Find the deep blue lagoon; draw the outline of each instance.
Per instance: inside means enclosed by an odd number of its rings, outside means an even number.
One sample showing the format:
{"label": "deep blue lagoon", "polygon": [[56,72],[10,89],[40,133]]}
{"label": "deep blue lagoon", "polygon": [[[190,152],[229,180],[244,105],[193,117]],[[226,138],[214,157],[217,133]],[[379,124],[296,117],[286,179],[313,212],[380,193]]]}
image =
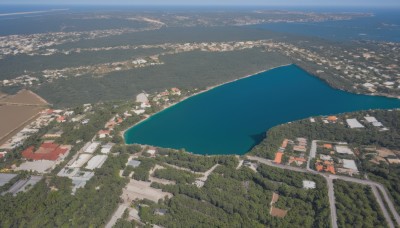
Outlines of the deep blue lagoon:
{"label": "deep blue lagoon", "polygon": [[277,68],[246,78],[220,86],[201,94],[192,97],[155,115],[143,122],[129,129],[125,134],[125,139],[128,144],[137,143],[177,149],[183,148],[187,151],[199,154],[244,154],[261,140],[260,136],[270,128],[280,124],[312,116],[334,114],[359,110],[400,108],[400,100],[391,98],[353,94],[335,89],[294,65]]}

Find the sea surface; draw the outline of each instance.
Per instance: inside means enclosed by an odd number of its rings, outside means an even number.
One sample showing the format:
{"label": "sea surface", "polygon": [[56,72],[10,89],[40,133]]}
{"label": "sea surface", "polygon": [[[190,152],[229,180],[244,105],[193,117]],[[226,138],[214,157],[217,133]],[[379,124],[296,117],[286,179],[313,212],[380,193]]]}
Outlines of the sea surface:
{"label": "sea surface", "polygon": [[244,154],[263,139],[267,130],[276,125],[317,115],[324,115],[355,111],[359,110],[400,108],[400,100],[382,97],[351,94],[346,92],[334,89],[322,81],[294,65],[276,68],[247,78],[228,83],[192,97],[153,116],[128,130],[125,134],[125,139],[128,144],[136,143],[178,149],[183,148],[187,151],[199,154]]}
{"label": "sea surface", "polygon": [[265,29],[272,31],[298,35],[322,38],[333,41],[365,40],[369,40],[391,42],[400,42],[400,9],[373,9],[369,8],[363,9],[339,9],[331,10],[322,8],[309,11],[318,12],[356,12],[371,13],[374,15],[370,17],[363,17],[350,20],[337,21],[315,22],[291,23],[271,23],[251,26],[251,27]]}

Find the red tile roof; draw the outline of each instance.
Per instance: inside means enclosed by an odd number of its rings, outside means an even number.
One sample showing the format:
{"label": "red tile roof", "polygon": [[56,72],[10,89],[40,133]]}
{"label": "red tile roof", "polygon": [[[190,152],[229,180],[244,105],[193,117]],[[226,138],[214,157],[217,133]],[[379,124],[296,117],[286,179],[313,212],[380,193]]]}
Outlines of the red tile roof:
{"label": "red tile roof", "polygon": [[58,144],[50,143],[43,143],[39,148],[39,149],[34,152],[34,147],[32,146],[29,147],[22,152],[22,156],[27,159],[36,160],[52,160],[54,161],[58,159],[60,155],[66,154],[68,150],[69,149],[60,147]]}
{"label": "red tile roof", "polygon": [[275,156],[274,162],[278,164],[281,164],[282,160],[283,153],[281,152],[277,152]]}

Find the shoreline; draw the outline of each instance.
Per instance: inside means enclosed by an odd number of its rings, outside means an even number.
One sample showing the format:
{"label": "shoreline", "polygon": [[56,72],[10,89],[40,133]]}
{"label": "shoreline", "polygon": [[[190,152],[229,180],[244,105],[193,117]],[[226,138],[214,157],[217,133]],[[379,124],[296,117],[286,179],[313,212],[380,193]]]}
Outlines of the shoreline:
{"label": "shoreline", "polygon": [[258,74],[272,70],[277,68],[284,67],[292,65],[295,65],[292,63],[288,63],[290,64],[286,64],[274,67],[256,72],[242,77],[225,82],[212,86],[208,87],[205,89],[190,95],[183,97],[180,101],[173,103],[167,107],[166,107],[159,111],[150,115],[146,118],[138,122],[124,130],[120,132],[120,134],[124,141],[125,145],[129,145],[126,141],[125,134],[128,130],[144,122],[154,116],[184,101],[193,97],[209,91],[221,86],[231,83],[241,80],[258,75]]}

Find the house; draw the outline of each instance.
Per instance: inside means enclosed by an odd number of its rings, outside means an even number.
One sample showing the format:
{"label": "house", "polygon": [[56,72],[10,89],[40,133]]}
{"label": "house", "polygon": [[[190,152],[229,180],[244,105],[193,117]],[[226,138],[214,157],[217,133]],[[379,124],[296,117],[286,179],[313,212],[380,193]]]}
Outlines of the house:
{"label": "house", "polygon": [[277,152],[275,155],[275,157],[274,162],[278,164],[281,164],[282,160],[283,152]]}
{"label": "house", "polygon": [[323,144],[323,148],[328,149],[332,149],[333,148],[332,144]]}
{"label": "house", "polygon": [[306,147],[302,145],[295,145],[297,146],[293,146],[293,150],[295,151],[302,152],[306,152]]}
{"label": "house", "polygon": [[328,161],[332,161],[332,157],[329,155],[325,155],[321,154],[320,157],[321,160]]}
{"label": "house", "polygon": [[60,123],[66,122],[66,118],[63,116],[58,116],[56,120],[59,124]]}
{"label": "house", "polygon": [[105,138],[110,136],[110,130],[100,130],[98,133],[98,135],[100,139]]}
{"label": "house", "polygon": [[329,166],[328,164],[324,170],[327,172],[329,172],[333,174],[336,174],[335,169],[333,165],[334,164],[330,164]]}
{"label": "house", "polygon": [[306,161],[307,160],[303,158],[290,156],[289,160],[289,164],[292,164],[290,163],[295,162],[296,164],[296,165],[300,166],[304,164]]}
{"label": "house", "polygon": [[139,115],[145,113],[145,110],[143,109],[139,109],[137,110],[133,110],[133,112],[137,115]]}
{"label": "house", "polygon": [[180,96],[181,95],[181,91],[177,88],[172,88],[171,91],[172,91],[172,95],[176,95]]}
{"label": "house", "polygon": [[282,148],[286,148],[288,143],[288,139],[284,139],[281,146]]}
{"label": "house", "polygon": [[328,115],[327,120],[331,122],[335,122],[339,119],[335,116],[329,116]]}
{"label": "house", "polygon": [[151,157],[155,157],[156,152],[157,152],[156,148],[151,148],[146,151],[149,155],[150,154]]}

